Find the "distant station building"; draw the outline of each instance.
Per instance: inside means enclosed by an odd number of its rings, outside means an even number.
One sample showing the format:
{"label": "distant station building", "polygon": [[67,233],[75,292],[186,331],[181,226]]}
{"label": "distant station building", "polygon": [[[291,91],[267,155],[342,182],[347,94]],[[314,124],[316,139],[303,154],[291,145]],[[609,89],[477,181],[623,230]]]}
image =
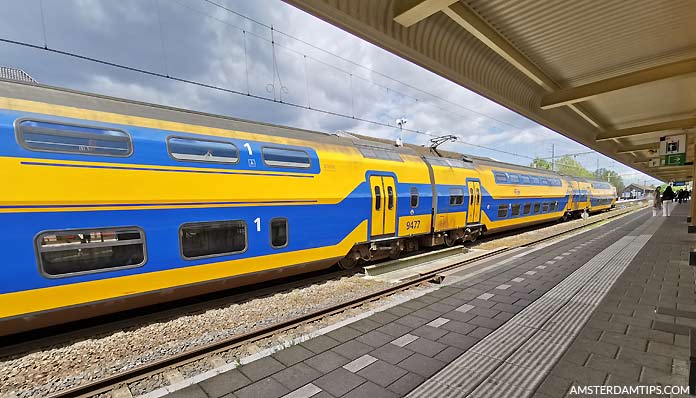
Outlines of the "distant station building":
{"label": "distant station building", "polygon": [[38,83],[31,76],[24,71],[20,69],[8,67],[0,66],[0,78],[5,79],[14,80],[32,83]]}
{"label": "distant station building", "polygon": [[655,188],[651,186],[636,184],[630,184],[624,188],[620,194],[621,199],[635,199],[645,197],[649,197],[654,193]]}

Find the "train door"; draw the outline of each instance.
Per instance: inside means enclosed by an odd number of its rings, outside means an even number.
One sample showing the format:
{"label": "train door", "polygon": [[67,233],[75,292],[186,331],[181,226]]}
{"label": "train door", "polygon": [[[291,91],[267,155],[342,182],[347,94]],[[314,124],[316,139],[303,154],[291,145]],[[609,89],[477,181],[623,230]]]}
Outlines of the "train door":
{"label": "train door", "polygon": [[575,181],[571,181],[569,184],[570,191],[569,198],[571,200],[571,204],[570,208],[572,211],[576,211],[579,209],[581,197],[580,188],[579,182]]}
{"label": "train door", "polygon": [[397,200],[395,182],[393,177],[385,176],[370,176],[369,180],[371,188],[372,196],[371,236],[376,236],[394,234],[396,230],[396,204]]}
{"label": "train door", "polygon": [[469,194],[469,198],[467,218],[467,224],[476,224],[480,222],[481,206],[481,189],[479,181],[468,181],[467,186]]}

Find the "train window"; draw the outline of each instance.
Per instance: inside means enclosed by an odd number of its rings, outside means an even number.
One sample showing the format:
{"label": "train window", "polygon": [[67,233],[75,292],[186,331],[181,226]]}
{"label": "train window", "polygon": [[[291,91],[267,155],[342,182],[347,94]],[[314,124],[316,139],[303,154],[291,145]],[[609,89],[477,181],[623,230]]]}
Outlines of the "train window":
{"label": "train window", "polygon": [[557,202],[551,202],[550,205],[550,210],[551,212],[555,212],[557,208]]}
{"label": "train window", "polygon": [[67,153],[121,157],[131,156],[133,147],[130,136],[126,132],[118,130],[41,121],[23,120],[17,124],[16,132],[18,141],[24,148],[34,151]]}
{"label": "train window", "polygon": [[462,205],[464,202],[464,190],[461,188],[451,188],[449,191],[450,198],[449,202],[450,206],[455,206]]}
{"label": "train window", "polygon": [[541,178],[540,181],[540,185],[549,185],[549,183],[548,179],[544,178]]}
{"label": "train window", "polygon": [[418,207],[419,201],[419,193],[417,187],[411,187],[410,190],[410,205],[413,209],[414,208]]}
{"label": "train window", "polygon": [[500,172],[496,172],[494,173],[495,177],[495,182],[498,183],[507,183],[508,181],[508,177],[506,173]]}
{"label": "train window", "polygon": [[508,205],[506,204],[504,205],[499,205],[498,210],[498,218],[503,218],[507,217],[507,215]]}
{"label": "train window", "polygon": [[451,167],[456,168],[468,168],[472,170],[473,166],[470,161],[468,162],[458,159],[449,158],[448,157],[447,162]]}
{"label": "train window", "polygon": [[403,161],[400,154],[394,151],[381,148],[364,146],[358,146],[358,149],[365,158],[379,159],[382,160]]}
{"label": "train window", "polygon": [[237,163],[239,159],[239,152],[237,147],[233,144],[228,142],[194,139],[179,137],[169,137],[167,140],[167,147],[170,155],[177,160],[218,163]]}
{"label": "train window", "polygon": [[393,187],[391,186],[387,186],[388,205],[387,206],[388,210],[392,210],[394,207],[394,194]]}
{"label": "train window", "polygon": [[189,160],[195,162],[226,163],[237,163],[239,160],[239,151],[235,145],[230,142],[203,140],[179,137],[169,137],[167,140],[167,149],[172,157],[177,160]]}
{"label": "train window", "polygon": [[527,215],[531,213],[531,205],[530,203],[526,203],[524,204],[523,213],[525,215]]}
{"label": "train window", "polygon": [[549,211],[549,204],[548,202],[544,202],[542,206],[542,212],[545,213]]}
{"label": "train window", "polygon": [[513,204],[511,208],[511,216],[519,216],[520,214],[520,209],[521,205],[519,204]]}
{"label": "train window", "polygon": [[523,184],[530,184],[530,176],[526,175],[521,175],[520,178],[520,183]]}
{"label": "train window", "polygon": [[530,176],[530,180],[532,185],[540,185],[540,180],[538,176]]}
{"label": "train window", "polygon": [[469,188],[469,205],[473,205],[474,203],[474,190],[473,188]]}
{"label": "train window", "polygon": [[273,147],[262,147],[262,154],[264,163],[269,166],[293,168],[309,168],[311,165],[310,155],[306,151],[302,150]]}
{"label": "train window", "polygon": [[374,188],[375,200],[375,210],[380,210],[381,206],[381,189],[379,186],[375,186]]}
{"label": "train window", "polygon": [[36,247],[40,269],[47,277],[62,277],[142,266],[146,261],[146,253],[144,232],[138,227],[124,227],[122,228],[104,228],[84,230],[68,230],[45,232],[40,234],[36,239]]}
{"label": "train window", "polygon": [[534,206],[534,213],[536,214],[540,213],[540,207],[541,209],[540,203],[535,203]]}
{"label": "train window", "polygon": [[228,255],[245,251],[247,246],[247,227],[245,222],[240,220],[235,220],[231,221],[221,221],[183,224],[180,229],[180,239],[182,255],[185,259],[190,259]]}
{"label": "train window", "polygon": [[520,180],[519,175],[515,174],[510,174],[508,175],[509,179],[509,182],[512,183],[516,184],[520,182]]}
{"label": "train window", "polygon": [[288,242],[288,224],[287,219],[283,218],[275,218],[270,221],[271,241],[271,246],[274,248],[281,248],[287,246]]}

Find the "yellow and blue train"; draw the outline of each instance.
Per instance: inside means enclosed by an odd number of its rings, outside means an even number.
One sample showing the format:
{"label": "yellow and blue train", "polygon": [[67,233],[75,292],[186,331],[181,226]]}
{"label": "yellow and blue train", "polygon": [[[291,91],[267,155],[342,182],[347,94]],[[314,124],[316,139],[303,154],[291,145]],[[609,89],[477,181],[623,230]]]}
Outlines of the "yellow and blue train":
{"label": "yellow and blue train", "polygon": [[332,266],[350,268],[363,261],[392,256],[418,248],[475,239],[480,234],[566,218],[584,211],[601,211],[612,207],[616,191],[607,183],[564,176],[555,173],[450,153],[444,156],[427,148],[401,147],[348,134],[327,134],[252,122],[39,85],[0,80],[0,174],[1,178],[0,219],[4,230],[0,238],[4,253],[0,291],[0,336]]}

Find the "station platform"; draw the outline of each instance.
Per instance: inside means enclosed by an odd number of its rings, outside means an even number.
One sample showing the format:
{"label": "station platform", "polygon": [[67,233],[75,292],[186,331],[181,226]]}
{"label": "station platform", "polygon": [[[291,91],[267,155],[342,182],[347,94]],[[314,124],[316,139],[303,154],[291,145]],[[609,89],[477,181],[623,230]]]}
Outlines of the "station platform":
{"label": "station platform", "polygon": [[[661,396],[649,386],[688,386],[690,347],[689,330],[696,327],[696,267],[689,266],[689,253],[695,238],[687,233],[688,204],[677,206],[670,217],[653,217],[650,209],[638,211],[587,231],[543,246],[526,248],[506,258],[489,260],[475,268],[448,275],[440,287],[423,295],[216,376],[172,392],[168,397],[239,397],[317,397],[565,397],[602,396],[602,389],[587,390],[591,386],[646,386],[632,392],[613,390],[615,396]],[[683,391],[662,396],[682,396]]]}

